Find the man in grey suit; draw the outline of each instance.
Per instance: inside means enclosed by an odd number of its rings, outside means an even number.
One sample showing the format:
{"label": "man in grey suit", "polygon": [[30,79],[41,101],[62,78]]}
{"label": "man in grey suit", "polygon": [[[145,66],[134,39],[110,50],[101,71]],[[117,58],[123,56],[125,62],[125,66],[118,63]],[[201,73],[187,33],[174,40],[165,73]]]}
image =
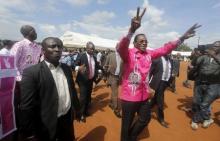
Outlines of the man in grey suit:
{"label": "man in grey suit", "polygon": [[122,63],[121,59],[117,51],[112,53],[107,56],[106,62],[104,66],[108,74],[108,84],[110,85],[112,93],[111,96],[111,100],[109,106],[113,110],[115,115],[120,118],[121,118],[121,105],[120,101],[118,97],[118,89],[120,81],[122,69]]}
{"label": "man in grey suit", "polygon": [[42,42],[42,48],[44,55],[45,60],[38,64],[28,68],[24,70],[22,79],[21,84],[21,93],[19,121],[20,121],[20,130],[21,140],[42,141],[71,141],[75,140],[74,132],[73,127],[73,109],[77,111],[76,113],[77,117],[80,117],[79,111],[80,107],[74,82],[73,80],[71,68],[66,65],[59,62],[63,48],[63,44],[61,40],[55,37],[47,37]]}

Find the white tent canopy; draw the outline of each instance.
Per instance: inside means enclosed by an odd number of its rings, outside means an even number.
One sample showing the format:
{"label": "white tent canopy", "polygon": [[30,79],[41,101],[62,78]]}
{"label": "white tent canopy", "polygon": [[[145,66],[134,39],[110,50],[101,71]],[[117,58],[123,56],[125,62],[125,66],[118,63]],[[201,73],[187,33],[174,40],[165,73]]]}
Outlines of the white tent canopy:
{"label": "white tent canopy", "polygon": [[60,37],[60,38],[63,42],[64,46],[69,47],[75,47],[80,48],[85,47],[85,46],[88,41],[92,41],[95,44],[96,48],[101,49],[106,49],[108,48],[114,50],[116,46],[116,44],[119,42],[116,40],[112,40],[98,37],[94,36],[91,36],[79,33],[68,31],[66,32],[65,32],[63,36]]}
{"label": "white tent canopy", "polygon": [[172,55],[181,54],[179,55],[187,57],[191,56],[191,51],[187,52],[177,51],[172,51],[171,55],[172,53]]}

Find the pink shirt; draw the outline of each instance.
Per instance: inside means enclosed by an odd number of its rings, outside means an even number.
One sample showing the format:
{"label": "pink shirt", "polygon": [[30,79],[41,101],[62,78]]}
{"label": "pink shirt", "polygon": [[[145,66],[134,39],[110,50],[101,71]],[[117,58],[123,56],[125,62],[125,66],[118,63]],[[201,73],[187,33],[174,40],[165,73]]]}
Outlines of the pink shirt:
{"label": "pink shirt", "polygon": [[125,36],[127,37],[122,38],[122,39],[117,47],[117,51],[118,51],[124,63],[123,65],[122,82],[121,92],[120,99],[128,101],[145,101],[149,96],[148,90],[149,90],[148,78],[149,72],[151,66],[152,60],[169,53],[174,49],[181,43],[180,40],[179,40],[165,44],[163,47],[155,49],[156,50],[148,50],[148,48],[145,52],[141,52],[139,49],[135,48],[130,48],[129,50],[130,39],[130,35]]}
{"label": "pink shirt", "polygon": [[41,51],[41,47],[36,43],[35,42],[31,42],[27,39],[24,39],[14,44],[11,50],[11,54],[15,56],[17,70],[18,70],[16,79],[17,81],[21,81],[23,70],[28,67],[38,63],[40,58]]}

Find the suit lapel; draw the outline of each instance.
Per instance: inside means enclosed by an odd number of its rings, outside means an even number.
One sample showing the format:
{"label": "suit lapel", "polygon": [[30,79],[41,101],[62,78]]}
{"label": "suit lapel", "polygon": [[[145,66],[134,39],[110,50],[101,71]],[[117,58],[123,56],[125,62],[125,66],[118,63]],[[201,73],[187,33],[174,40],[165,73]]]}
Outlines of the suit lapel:
{"label": "suit lapel", "polygon": [[41,67],[42,74],[44,77],[45,84],[50,87],[54,87],[55,86],[55,82],[53,78],[52,74],[50,70],[45,62],[46,61],[43,61]]}

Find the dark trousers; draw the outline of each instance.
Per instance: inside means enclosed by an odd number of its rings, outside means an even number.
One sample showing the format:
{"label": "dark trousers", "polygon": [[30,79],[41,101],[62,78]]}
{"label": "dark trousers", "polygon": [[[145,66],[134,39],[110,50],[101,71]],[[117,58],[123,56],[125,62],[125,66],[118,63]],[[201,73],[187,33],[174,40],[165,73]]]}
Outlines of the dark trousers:
{"label": "dark trousers", "polygon": [[158,108],[157,112],[158,120],[161,121],[159,122],[164,121],[164,110],[163,112],[164,108],[164,94],[165,90],[168,86],[168,82],[166,81],[161,80],[159,85],[158,86],[158,87],[155,92],[155,94],[152,100],[151,101],[151,107],[154,107],[152,106],[157,105]]}
{"label": "dark trousers", "polygon": [[170,87],[172,92],[175,92],[176,90],[176,76],[171,76],[172,78],[171,77],[171,82]]}
{"label": "dark trousers", "polygon": [[88,113],[88,109],[89,105],[91,102],[91,96],[93,85],[93,80],[91,80],[93,79],[89,80],[86,82],[78,82],[79,87],[80,91],[80,98],[81,110],[82,114],[86,115]]}
{"label": "dark trousers", "polygon": [[56,139],[58,139],[53,141],[73,141],[75,140],[74,131],[73,120],[71,114],[71,110],[69,110],[69,112],[65,115],[62,116],[58,118],[57,124]]}
{"label": "dark trousers", "polygon": [[[121,135],[121,141],[136,141],[138,136],[141,132],[148,124],[150,122],[151,116],[151,111],[150,104],[148,101],[136,102],[127,101],[121,100],[122,108],[122,116]],[[133,122],[136,112],[138,115],[137,121]]]}
{"label": "dark trousers", "polygon": [[20,89],[20,82],[16,81],[16,83],[14,93],[14,105],[15,115],[15,119],[17,130],[12,133],[13,139],[13,141],[18,141],[19,139],[19,134],[18,134],[20,129],[19,118],[19,111],[20,97],[21,94]]}
{"label": "dark trousers", "polygon": [[192,117],[192,121],[195,122],[204,122],[202,121],[206,120],[210,119],[210,115],[211,115],[210,111],[210,107],[213,102],[217,99],[220,98],[220,84],[209,84],[207,83],[205,84],[197,82],[196,87],[197,96],[198,95],[203,98],[202,99],[200,104],[199,102],[199,107]]}
{"label": "dark trousers", "polygon": [[[57,125],[55,130],[56,130],[55,136],[52,139],[50,136],[47,127],[46,129],[43,125],[39,125],[39,127],[37,127],[36,134],[36,140],[30,140],[33,141],[75,141],[74,131],[72,115],[71,114],[71,110],[69,110],[68,113],[59,117],[58,117],[57,121]],[[25,138],[21,138],[20,141],[25,141]]]}

